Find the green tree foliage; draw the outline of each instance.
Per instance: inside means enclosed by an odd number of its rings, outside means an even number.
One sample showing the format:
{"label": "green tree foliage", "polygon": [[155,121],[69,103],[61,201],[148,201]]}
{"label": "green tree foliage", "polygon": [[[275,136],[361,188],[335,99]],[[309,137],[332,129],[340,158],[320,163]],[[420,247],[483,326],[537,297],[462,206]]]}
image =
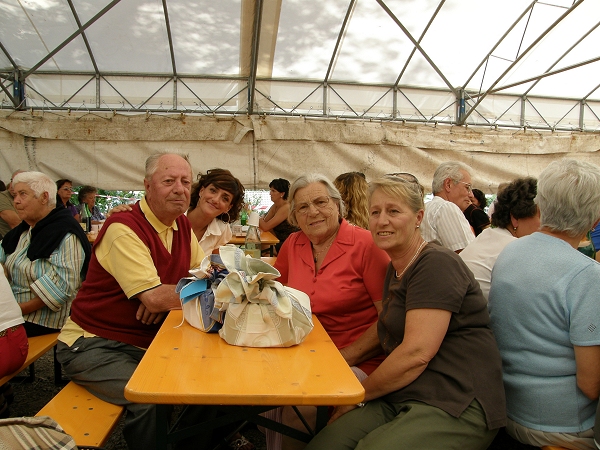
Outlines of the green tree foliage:
{"label": "green tree foliage", "polygon": [[[125,203],[134,203],[142,198],[145,192],[141,191],[136,191],[108,190],[98,189],[96,200],[96,204],[101,212],[105,213],[116,206]],[[79,186],[74,188],[74,193],[71,198],[71,202],[75,204],[79,204],[77,193],[81,186]]]}

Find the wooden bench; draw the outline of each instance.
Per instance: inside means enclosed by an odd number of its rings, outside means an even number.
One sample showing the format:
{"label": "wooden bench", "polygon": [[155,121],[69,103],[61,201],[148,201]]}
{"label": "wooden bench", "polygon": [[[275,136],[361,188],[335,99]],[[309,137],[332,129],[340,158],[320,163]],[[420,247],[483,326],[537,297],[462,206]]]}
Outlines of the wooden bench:
{"label": "wooden bench", "polygon": [[[33,363],[42,356],[49,350],[55,346],[57,342],[58,332],[41,336],[37,336],[29,338],[29,348],[27,358],[21,367],[13,373],[0,378],[0,386],[3,385],[21,372],[29,367],[29,380],[32,381],[35,377],[34,367]],[[60,368],[55,359],[55,383],[60,379],[60,371],[58,372],[59,378],[57,379],[57,372]]]}
{"label": "wooden bench", "polygon": [[66,432],[73,437],[77,445],[81,447],[102,447],[106,442],[119,421],[124,411],[124,407],[105,402],[90,393],[83,387],[72,382],[70,382],[39,411],[35,416],[48,416],[55,420]]}

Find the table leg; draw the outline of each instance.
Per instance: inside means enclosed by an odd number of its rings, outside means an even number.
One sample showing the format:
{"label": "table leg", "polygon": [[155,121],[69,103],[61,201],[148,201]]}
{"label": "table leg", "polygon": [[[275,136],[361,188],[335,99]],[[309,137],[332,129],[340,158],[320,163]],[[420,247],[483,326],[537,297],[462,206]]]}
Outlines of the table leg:
{"label": "table leg", "polygon": [[274,255],[274,245],[270,245],[269,247],[269,251],[270,257],[273,257]]}
{"label": "table leg", "polygon": [[159,404],[160,405],[156,405],[156,448],[159,450],[168,450],[168,414],[168,406]]}
{"label": "table leg", "polygon": [[328,410],[328,406],[318,406],[317,409],[317,415],[315,433],[316,434],[322,429],[326,426],[329,418]]}

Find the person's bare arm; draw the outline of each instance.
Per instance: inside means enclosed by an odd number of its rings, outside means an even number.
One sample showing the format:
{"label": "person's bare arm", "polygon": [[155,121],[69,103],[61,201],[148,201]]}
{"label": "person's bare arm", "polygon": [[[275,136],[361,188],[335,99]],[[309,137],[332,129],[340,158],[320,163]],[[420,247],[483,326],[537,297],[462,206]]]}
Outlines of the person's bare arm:
{"label": "person's bare arm", "polygon": [[[350,367],[351,366],[355,366],[376,356],[382,353],[383,351],[381,347],[377,333],[377,322],[374,322],[356,341],[340,350],[340,352]],[[379,315],[382,309],[381,300],[373,303],[376,308]]]}
{"label": "person's bare arm", "polygon": [[142,292],[136,296],[150,313],[161,313],[176,309],[181,309],[181,304],[179,296],[175,291],[175,285],[160,285],[155,288]]}
{"label": "person's bare arm", "polygon": [[289,207],[285,207],[283,208],[279,208],[274,215],[270,218],[265,218],[265,220],[259,219],[259,228],[263,231],[269,231],[287,219],[289,211]]}
{"label": "person's bare arm", "polygon": [[[376,370],[362,382],[365,389],[365,401],[373,400],[408,385],[420,376],[427,367],[430,361],[437,353],[446,334],[451,317],[451,311],[436,309],[417,309],[406,312],[406,324],[403,342],[388,356]],[[336,408],[329,422],[331,423],[357,406],[343,406]]]}
{"label": "person's bare arm", "polygon": [[582,392],[589,398],[593,400],[598,400],[600,393],[600,346],[574,346],[574,350],[576,363],[576,371],[577,385]]}
{"label": "person's bare arm", "polygon": [[5,210],[0,212],[0,218],[6,222],[10,227],[11,229],[15,227],[21,223],[21,219],[20,218],[16,212],[11,210]]}
{"label": "person's bare arm", "polygon": [[24,315],[29,314],[38,310],[45,306],[45,304],[39,297],[35,297],[30,300],[26,302],[20,303],[19,304],[20,309],[21,307],[22,315]]}

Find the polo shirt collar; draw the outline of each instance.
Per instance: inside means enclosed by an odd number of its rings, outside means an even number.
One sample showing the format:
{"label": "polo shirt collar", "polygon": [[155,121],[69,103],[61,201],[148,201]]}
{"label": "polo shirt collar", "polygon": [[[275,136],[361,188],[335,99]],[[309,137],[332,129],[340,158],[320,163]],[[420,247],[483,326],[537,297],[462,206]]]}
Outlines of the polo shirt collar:
{"label": "polo shirt collar", "polygon": [[141,210],[145,216],[148,221],[156,231],[159,234],[163,232],[168,228],[172,228],[175,232],[179,229],[175,220],[170,226],[168,226],[162,223],[155,215],[150,208],[146,200],[145,196],[140,202],[140,206]]}

